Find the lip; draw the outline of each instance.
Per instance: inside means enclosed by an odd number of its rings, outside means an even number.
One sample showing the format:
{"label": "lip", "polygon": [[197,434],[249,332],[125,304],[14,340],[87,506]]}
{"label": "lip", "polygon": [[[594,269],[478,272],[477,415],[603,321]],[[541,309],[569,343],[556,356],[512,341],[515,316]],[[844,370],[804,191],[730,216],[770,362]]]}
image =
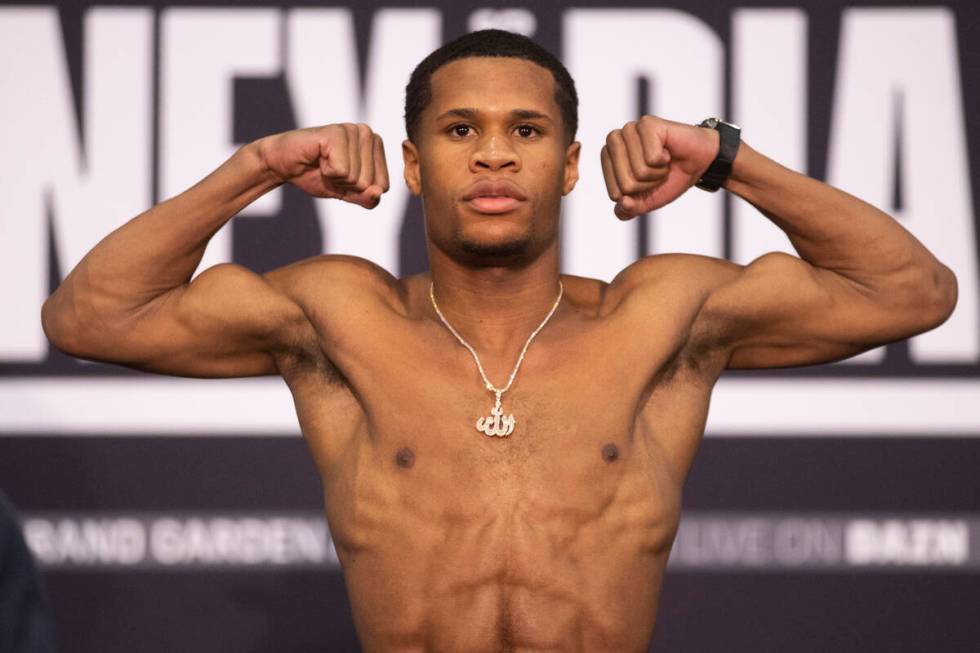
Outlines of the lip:
{"label": "lip", "polygon": [[463,201],[467,201],[481,197],[509,197],[521,201],[526,201],[526,196],[520,187],[516,184],[508,180],[489,180],[485,179],[476,182],[466,189],[462,197]]}
{"label": "lip", "polygon": [[479,213],[488,214],[497,214],[506,213],[513,210],[524,202],[511,197],[496,196],[496,197],[481,196],[466,201],[466,204]]}
{"label": "lip", "polygon": [[510,181],[498,180],[481,180],[468,187],[462,197],[463,201],[476,212],[487,214],[496,214],[505,213],[513,210],[526,201],[526,196],[520,187]]}

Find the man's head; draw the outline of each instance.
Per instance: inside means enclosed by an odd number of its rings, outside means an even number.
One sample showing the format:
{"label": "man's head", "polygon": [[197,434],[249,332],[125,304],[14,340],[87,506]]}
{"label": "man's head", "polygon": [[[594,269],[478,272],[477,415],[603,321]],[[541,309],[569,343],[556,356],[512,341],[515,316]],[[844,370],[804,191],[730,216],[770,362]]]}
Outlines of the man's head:
{"label": "man's head", "polygon": [[434,72],[443,66],[455,60],[474,57],[512,57],[532,62],[551,72],[555,87],[555,101],[561,112],[568,144],[574,141],[578,124],[578,98],[573,80],[564,65],[546,49],[525,36],[497,29],[487,29],[469,33],[445,44],[431,53],[415,67],[406,88],[405,107],[405,125],[408,138],[417,143],[420,116],[432,99],[431,79]]}
{"label": "man's head", "polygon": [[406,92],[406,123],[409,139],[403,143],[406,181],[412,192],[422,196],[429,244],[456,261],[478,265],[519,265],[534,259],[550,247],[556,248],[561,197],[575,187],[579,146],[573,139],[577,126],[577,99],[571,77],[555,57],[526,37],[497,30],[486,30],[465,35],[430,54],[413,72]]}

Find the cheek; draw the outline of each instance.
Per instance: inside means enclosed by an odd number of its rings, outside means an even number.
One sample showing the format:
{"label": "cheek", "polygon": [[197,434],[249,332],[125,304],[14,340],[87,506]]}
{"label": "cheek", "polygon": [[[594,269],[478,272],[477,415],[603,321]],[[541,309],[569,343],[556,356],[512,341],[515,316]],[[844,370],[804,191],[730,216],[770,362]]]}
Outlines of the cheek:
{"label": "cheek", "polygon": [[534,175],[538,181],[539,187],[543,195],[561,195],[564,181],[564,168],[561,161],[557,161],[553,159],[549,159],[540,161],[534,163]]}
{"label": "cheek", "polygon": [[446,168],[445,164],[437,159],[430,159],[425,159],[420,162],[420,172],[423,191],[427,196],[431,196],[438,192],[439,189],[444,189],[446,185]]}

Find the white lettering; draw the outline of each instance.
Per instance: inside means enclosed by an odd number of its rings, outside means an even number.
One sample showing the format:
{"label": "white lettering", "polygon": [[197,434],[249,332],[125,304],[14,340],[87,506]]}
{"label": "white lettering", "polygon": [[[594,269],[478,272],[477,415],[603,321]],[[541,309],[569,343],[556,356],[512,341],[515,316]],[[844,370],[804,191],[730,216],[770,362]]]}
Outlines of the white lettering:
{"label": "white lettering", "polygon": [[[161,83],[160,192],[163,199],[178,194],[196,183],[233,154],[238,145],[232,142],[232,81],[235,76],[272,76],[281,73],[280,49],[281,13],[276,9],[228,8],[167,8],[161,14]],[[197,272],[231,259],[231,222],[228,222],[211,238]],[[281,189],[276,189],[253,203],[246,213],[253,215],[277,213],[281,199]]]}
{"label": "white lettering", "polygon": [[969,531],[966,522],[954,520],[909,520],[890,519],[881,521],[869,520],[854,520],[848,523],[845,529],[845,547],[847,560],[854,565],[961,565],[967,560],[969,552]]}
{"label": "white lettering", "polygon": [[[768,9],[735,9],[733,16],[732,48],[733,52],[733,117],[753,147],[785,166],[801,172],[806,170],[807,136],[807,15],[798,8]],[[732,199],[731,246],[732,260],[745,265],[766,252],[777,251],[796,253],[785,233],[747,202]]]}
{"label": "white lettering", "polygon": [[306,126],[343,122],[366,122],[385,142],[391,187],[378,206],[369,213],[356,205],[334,201],[316,201],[316,206],[324,238],[323,251],[361,256],[371,260],[393,273],[397,273],[399,237],[409,193],[403,181],[401,145],[405,132],[402,117],[405,87],[414,66],[438,46],[441,36],[441,15],[432,9],[382,9],[375,14],[363,95],[360,90],[352,14],[349,9],[296,9],[289,12],[287,21],[288,29],[287,79],[299,122]]}
{"label": "white lettering", "polygon": [[675,556],[683,563],[694,566],[737,565],[757,566],[766,564],[771,559],[771,526],[768,520],[752,518],[732,520],[714,519],[693,519],[687,523],[682,520],[675,546]]}
{"label": "white lettering", "polygon": [[62,275],[67,274],[99,239],[150,204],[152,37],[152,10],[144,8],[94,8],[84,15],[83,97],[84,121],[77,120],[56,7],[0,7],[0,82],[5,96],[0,105],[0,141],[4,146],[0,164],[0,261],[0,302],[4,310],[4,336],[0,341],[0,359],[39,363],[49,350],[40,325],[40,308],[48,293],[48,215]]}
{"label": "white lettering", "polygon": [[[925,363],[977,361],[980,356],[980,313],[978,302],[976,240],[961,95],[954,14],[948,7],[885,9],[846,9],[843,18],[828,167],[828,182],[894,215],[945,263],[957,272],[959,283],[959,304],[945,325],[914,338],[910,344],[913,360]],[[892,198],[896,182],[902,188],[902,207],[893,207]],[[896,156],[900,170],[896,178]]]}
{"label": "white lettering", "polygon": [[[647,103],[650,112],[671,120],[685,121],[723,114],[723,52],[720,40],[710,27],[692,15],[671,9],[571,9],[564,18],[564,60],[576,82],[580,103],[579,139],[582,143],[581,180],[576,191],[567,199],[563,221],[563,267],[566,272],[608,280],[637,258],[637,220],[621,223],[613,215],[601,173],[599,152],[608,132],[638,117],[637,80],[646,78],[651,91]],[[722,195],[692,191],[650,217],[648,250],[659,252],[680,251],[722,256]]]}
{"label": "white lettering", "polygon": [[795,518],[781,521],[776,524],[773,536],[773,550],[775,560],[781,564],[792,566],[806,565],[811,566],[839,562],[842,556],[840,529],[834,527],[822,519],[799,519]]}
{"label": "white lettering", "polygon": [[330,542],[325,524],[320,520],[292,518],[247,518],[190,518],[186,519],[162,518],[153,521],[150,527],[150,556],[154,562],[167,566],[210,565],[241,565],[245,566],[307,564],[318,564],[336,562],[336,554]]}
{"label": "white lettering", "polygon": [[42,564],[51,566],[64,565],[135,565],[144,558],[146,547],[146,537],[142,524],[137,520],[125,518],[117,519],[64,519],[52,520],[41,518],[26,519],[23,527],[25,538],[32,552]]}
{"label": "white lettering", "polygon": [[526,9],[518,8],[496,9],[492,8],[483,8],[475,10],[470,16],[469,21],[470,31],[475,31],[494,28],[522,34],[529,37],[533,36],[537,28],[537,22],[535,14]]}

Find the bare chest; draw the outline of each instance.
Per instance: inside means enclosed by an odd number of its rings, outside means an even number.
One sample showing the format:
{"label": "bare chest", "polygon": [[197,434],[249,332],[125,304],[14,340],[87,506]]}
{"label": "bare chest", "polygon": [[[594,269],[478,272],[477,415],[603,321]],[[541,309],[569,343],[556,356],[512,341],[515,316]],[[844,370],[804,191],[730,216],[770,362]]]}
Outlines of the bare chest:
{"label": "bare chest", "polygon": [[[543,340],[530,350],[511,389],[501,397],[502,414],[513,417],[513,431],[507,436],[490,436],[477,428],[480,418],[491,417],[496,397],[483,386],[469,353],[454,345],[429,347],[424,340],[393,336],[366,353],[358,365],[346,360],[343,382],[324,380],[321,369],[287,377],[296,400],[300,421],[323,478],[327,516],[361,628],[398,641],[421,641],[449,631],[458,636],[459,606],[472,606],[463,620],[500,624],[530,646],[570,648],[562,639],[577,624],[601,640],[624,642],[643,636],[655,604],[662,570],[679,520],[681,485],[663,436],[688,429],[690,442],[700,435],[671,414],[671,398],[689,397],[686,406],[706,404],[692,394],[670,346],[639,351],[608,346],[603,338]],[[468,650],[499,650],[498,633],[482,633]],[[648,381],[660,373],[663,383],[651,390]],[[545,629],[540,616],[550,615]]]}
{"label": "bare chest", "polygon": [[[356,364],[347,361],[344,383],[316,382],[315,377],[291,380],[302,427],[322,473],[335,535],[344,536],[342,524],[358,522],[354,517],[373,514],[367,506],[376,506],[380,523],[391,524],[393,511],[425,531],[425,524],[478,523],[496,516],[519,520],[522,514],[571,532],[582,526],[625,515],[641,515],[670,524],[678,507],[680,488],[660,439],[660,430],[673,428],[669,414],[648,411],[650,374],[674,365],[669,341],[660,351],[650,347],[642,356],[626,347],[609,347],[598,334],[585,334],[582,338],[535,342],[510,389],[501,396],[500,415],[494,415],[495,395],[484,388],[473,359],[465,349],[443,340],[434,348],[422,338],[395,336],[376,346]],[[505,436],[487,435],[486,422],[500,421],[504,417],[513,419],[512,432]],[[352,528],[351,543],[360,538]]]}

